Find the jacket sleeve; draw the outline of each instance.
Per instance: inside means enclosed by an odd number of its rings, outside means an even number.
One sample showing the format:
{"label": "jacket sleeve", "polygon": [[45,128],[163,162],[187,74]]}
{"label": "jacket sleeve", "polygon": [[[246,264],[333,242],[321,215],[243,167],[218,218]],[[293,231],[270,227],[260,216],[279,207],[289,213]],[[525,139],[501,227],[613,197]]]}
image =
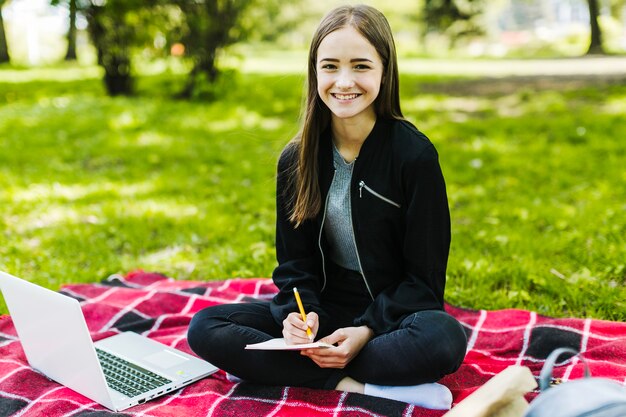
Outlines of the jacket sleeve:
{"label": "jacket sleeve", "polygon": [[321,265],[321,255],[318,247],[318,236],[315,218],[307,220],[296,228],[289,220],[289,210],[293,200],[295,183],[292,179],[293,172],[292,168],[298,156],[296,146],[290,143],[282,153],[278,164],[276,198],[276,253],[278,264],[272,275],[273,280],[279,291],[272,301],[270,307],[274,319],[280,326],[289,313],[299,311],[292,288],[297,287],[301,297],[306,311],[314,311],[323,316],[320,304],[320,294],[323,284]]}
{"label": "jacket sleeve", "polygon": [[355,320],[355,325],[367,325],[378,335],[398,328],[404,318],[417,311],[444,308],[444,294],[447,263],[451,238],[450,219],[445,183],[438,160],[438,156],[435,147],[431,145],[415,158],[403,164],[400,175],[407,206],[403,247],[404,276],[377,294],[373,302],[363,315]]}

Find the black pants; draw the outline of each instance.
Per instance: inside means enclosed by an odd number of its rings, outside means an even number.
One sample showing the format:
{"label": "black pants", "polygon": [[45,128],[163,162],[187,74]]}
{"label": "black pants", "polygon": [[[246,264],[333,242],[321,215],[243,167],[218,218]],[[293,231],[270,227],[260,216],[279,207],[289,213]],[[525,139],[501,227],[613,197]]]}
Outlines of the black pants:
{"label": "black pants", "polygon": [[[340,380],[348,376],[362,383],[371,383],[381,385],[412,385],[436,381],[457,369],[463,360],[467,343],[465,332],[458,321],[443,311],[437,310],[420,311],[407,316],[398,329],[375,337],[367,343],[358,355],[343,369],[320,368],[313,361],[296,351],[276,351],[244,350],[245,345],[264,341],[282,336],[282,325],[277,324],[271,314],[268,301],[251,303],[219,305],[202,310],[193,317],[188,330],[188,342],[193,351],[201,357],[229,373],[247,381],[271,385],[334,389]],[[347,273],[326,291],[322,301],[331,318],[329,322],[321,323],[318,338],[328,335],[338,328],[351,326],[354,318],[361,314],[370,302],[359,275]]]}

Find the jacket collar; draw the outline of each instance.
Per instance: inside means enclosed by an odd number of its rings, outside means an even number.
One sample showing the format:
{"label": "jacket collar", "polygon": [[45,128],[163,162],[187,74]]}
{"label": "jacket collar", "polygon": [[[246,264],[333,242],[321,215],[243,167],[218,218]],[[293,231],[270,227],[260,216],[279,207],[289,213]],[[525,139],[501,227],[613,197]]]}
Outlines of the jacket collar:
{"label": "jacket collar", "polygon": [[[384,138],[386,137],[385,133],[390,128],[390,124],[388,120],[378,117],[372,130],[364,141],[355,164],[355,171],[363,166],[367,166],[372,158],[379,153],[380,148],[385,142]],[[320,182],[323,197],[325,197],[331,183],[334,174],[333,155],[333,148],[330,124],[321,135],[318,153],[318,158]]]}

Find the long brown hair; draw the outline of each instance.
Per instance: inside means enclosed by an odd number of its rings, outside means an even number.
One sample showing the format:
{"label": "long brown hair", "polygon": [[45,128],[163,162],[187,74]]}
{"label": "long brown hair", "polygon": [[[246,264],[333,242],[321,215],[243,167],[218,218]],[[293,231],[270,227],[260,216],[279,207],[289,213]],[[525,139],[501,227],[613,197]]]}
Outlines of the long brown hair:
{"label": "long brown hair", "polygon": [[375,8],[365,5],[338,7],[327,14],[320,23],[312,39],[309,51],[307,82],[307,95],[302,118],[303,122],[300,132],[292,141],[291,145],[297,145],[299,154],[298,163],[294,166],[295,188],[296,192],[290,214],[290,221],[299,226],[304,220],[315,217],[322,207],[321,196],[318,180],[318,157],[320,136],[329,124],[331,118],[330,111],[317,93],[317,53],[320,43],[328,34],[344,27],[351,26],[369,41],[378,53],[383,64],[383,75],[381,89],[375,101],[374,106],[377,117],[396,119],[403,119],[399,97],[399,80],[395,44],[389,23],[383,14]]}

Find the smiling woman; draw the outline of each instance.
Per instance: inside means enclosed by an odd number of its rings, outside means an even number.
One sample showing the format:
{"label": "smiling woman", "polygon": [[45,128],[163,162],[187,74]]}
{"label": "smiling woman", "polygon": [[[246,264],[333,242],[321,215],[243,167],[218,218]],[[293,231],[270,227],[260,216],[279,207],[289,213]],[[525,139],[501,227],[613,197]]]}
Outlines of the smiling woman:
{"label": "smiling woman", "polygon": [[[449,389],[435,382],[460,367],[468,343],[462,326],[444,310],[444,292],[450,237],[450,222],[445,185],[435,148],[428,138],[404,118],[400,109],[397,62],[392,32],[384,15],[370,6],[343,6],[328,13],[314,34],[309,53],[308,91],[301,131],[281,153],[278,166],[276,249],[278,264],[272,275],[279,292],[271,302],[210,307],[198,313],[191,322],[187,341],[197,354],[239,378],[263,384],[299,386],[350,391],[399,400],[434,409],[449,409],[452,398]],[[291,345],[308,343],[313,336],[333,347],[301,350],[301,354],[244,350],[246,346],[282,336]],[[296,285],[306,311],[300,311],[293,296]]]}
{"label": "smiling woman", "polygon": [[[353,27],[349,26],[331,33],[323,39],[318,49],[317,76],[317,90],[321,99],[331,111],[337,121],[333,125],[340,152],[346,160],[351,161],[356,157],[364,132],[370,132],[376,120],[374,102],[379,95],[383,72],[383,63],[374,46]],[[362,131],[356,131],[359,127]]]}

